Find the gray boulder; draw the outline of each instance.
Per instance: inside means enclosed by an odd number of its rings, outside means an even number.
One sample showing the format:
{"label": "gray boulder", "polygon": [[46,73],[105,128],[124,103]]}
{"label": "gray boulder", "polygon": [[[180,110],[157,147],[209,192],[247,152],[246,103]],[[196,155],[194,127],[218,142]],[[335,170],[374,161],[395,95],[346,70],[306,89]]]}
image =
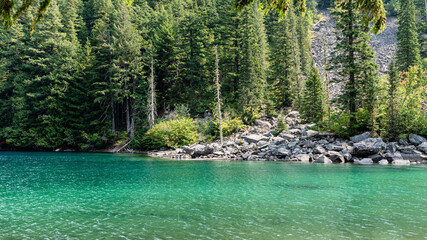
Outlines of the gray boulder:
{"label": "gray boulder", "polygon": [[267,137],[262,135],[252,134],[250,135],[241,137],[246,141],[246,142],[250,144],[251,143],[258,143],[260,141],[267,141],[270,139]]}
{"label": "gray boulder", "polygon": [[414,134],[410,134],[409,137],[409,142],[417,146],[425,142],[427,142],[427,141],[424,137]]}
{"label": "gray boulder", "polygon": [[418,147],[418,150],[423,151],[421,152],[427,153],[427,142],[425,142],[423,143],[419,145],[418,145],[417,149]]}
{"label": "gray boulder", "polygon": [[326,154],[333,162],[344,163],[345,161],[345,159],[343,155],[338,152],[334,151],[330,151]]}
{"label": "gray boulder", "polygon": [[410,161],[408,160],[393,160],[392,163],[392,165],[402,166],[403,164],[403,166],[408,165],[410,165]]}
{"label": "gray boulder", "polygon": [[305,133],[305,135],[309,138],[315,136],[319,134],[317,131],[311,130],[307,130]]}
{"label": "gray boulder", "polygon": [[352,156],[350,152],[347,150],[345,149],[339,152],[342,154],[346,161],[350,161],[352,160]]}
{"label": "gray boulder", "polygon": [[254,120],[256,121],[254,122],[256,126],[264,127],[266,128],[270,128],[272,127],[270,123],[266,121],[257,119],[258,120]]}
{"label": "gray boulder", "polygon": [[376,154],[386,149],[386,145],[381,138],[369,138],[365,140],[354,144],[352,152],[352,155],[357,156],[367,156]]}
{"label": "gray boulder", "polygon": [[315,147],[314,146],[313,153],[318,154],[324,154],[326,151],[324,148],[318,145]]}
{"label": "gray boulder", "polygon": [[360,160],[355,160],[354,163],[357,164],[364,165],[368,165],[373,164],[373,160],[369,158],[364,158]]}
{"label": "gray boulder", "polygon": [[306,163],[310,162],[310,155],[306,154],[299,154],[294,157],[299,161]]}
{"label": "gray boulder", "polygon": [[192,155],[190,156],[194,158],[196,157],[205,156],[213,153],[214,149],[212,147],[201,144],[197,144],[191,147],[183,147],[183,149],[186,153]]}
{"label": "gray boulder", "polygon": [[365,132],[365,133],[351,137],[350,140],[355,143],[366,140],[366,139],[370,138],[370,134],[369,132]]}
{"label": "gray boulder", "polygon": [[276,149],[271,152],[271,154],[276,156],[283,157],[289,156],[292,153],[289,150],[283,147]]}
{"label": "gray boulder", "polygon": [[314,163],[318,163],[329,164],[333,163],[332,160],[331,160],[327,157],[326,156],[322,156],[320,157],[316,159],[315,159]]}
{"label": "gray boulder", "polygon": [[386,160],[384,159],[380,161],[377,163],[380,165],[387,165],[390,163]]}

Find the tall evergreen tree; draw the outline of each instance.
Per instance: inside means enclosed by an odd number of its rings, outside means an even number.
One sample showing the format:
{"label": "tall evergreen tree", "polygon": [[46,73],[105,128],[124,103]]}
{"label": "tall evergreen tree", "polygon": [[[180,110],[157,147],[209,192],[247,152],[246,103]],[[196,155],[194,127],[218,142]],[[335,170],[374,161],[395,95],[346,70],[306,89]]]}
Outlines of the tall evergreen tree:
{"label": "tall evergreen tree", "polygon": [[340,102],[343,109],[349,112],[350,116],[349,127],[349,131],[353,133],[357,132],[356,126],[358,126],[356,118],[356,113],[360,108],[365,107],[371,116],[374,108],[373,101],[375,92],[374,87],[377,80],[377,66],[374,60],[374,54],[372,49],[369,44],[370,39],[361,21],[357,6],[353,0],[347,2],[337,2],[333,14],[337,21],[336,27],[336,32],[337,44],[334,50],[335,57],[331,59],[332,67],[338,70],[339,78],[334,81],[345,81],[345,86],[344,91],[340,98]]}
{"label": "tall evergreen tree", "polygon": [[396,55],[398,67],[399,71],[408,71],[409,67],[416,65],[420,63],[419,46],[417,35],[417,31],[415,17],[416,12],[415,9],[414,0],[400,0],[400,8],[398,16],[398,28],[397,37],[398,43],[397,45],[398,49]]}
{"label": "tall evergreen tree", "polygon": [[244,25],[245,29],[243,33],[242,52],[241,72],[239,92],[239,98],[238,105],[243,109],[247,107],[257,108],[266,110],[268,98],[267,89],[266,85],[268,64],[267,59],[268,55],[267,48],[267,43],[262,13],[258,10],[258,5],[254,4],[254,5],[244,10],[243,14],[244,14],[245,21]]}
{"label": "tall evergreen tree", "polygon": [[317,68],[314,65],[305,83],[305,87],[302,99],[301,114],[303,119],[309,122],[317,122],[322,121],[324,116],[325,110],[324,108],[325,104],[325,97],[322,80],[321,81],[320,75]]}
{"label": "tall evergreen tree", "polygon": [[400,82],[399,77],[398,71],[396,67],[396,63],[391,61],[388,76],[388,105],[387,114],[388,118],[387,125],[387,137],[392,140],[397,140],[399,132],[398,109],[398,87]]}

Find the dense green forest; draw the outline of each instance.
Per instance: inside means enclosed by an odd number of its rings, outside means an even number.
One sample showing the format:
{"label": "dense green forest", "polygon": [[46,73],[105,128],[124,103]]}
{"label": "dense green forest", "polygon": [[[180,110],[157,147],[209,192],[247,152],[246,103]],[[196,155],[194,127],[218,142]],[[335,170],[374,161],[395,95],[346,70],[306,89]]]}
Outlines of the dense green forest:
{"label": "dense green forest", "polygon": [[[420,1],[406,0],[386,2],[385,6],[396,11],[399,18],[398,51],[387,75],[379,76],[374,54],[370,44],[369,27],[365,24],[356,1],[336,2],[307,0],[305,13],[291,7],[284,16],[275,11],[261,11],[258,1],[236,12],[231,0],[174,0],[170,1],[136,0],[131,4],[121,0],[59,0],[51,2],[41,21],[33,27],[32,23],[38,13],[38,1],[20,16],[10,29],[0,31],[0,146],[38,149],[71,148],[83,150],[106,147],[115,143],[130,143],[135,148],[143,149],[179,146],[201,140],[209,141],[218,138],[220,125],[226,135],[243,128],[259,117],[282,117],[283,112],[290,108],[300,111],[305,121],[317,123],[319,129],[333,132],[344,137],[366,131],[392,139],[411,132],[427,135],[426,97],[427,93],[426,51],[422,36],[426,34],[426,13]],[[330,8],[336,20],[337,45],[328,62],[329,68],[338,72],[338,79],[327,79],[318,71],[311,58],[310,45],[313,36],[311,29],[321,18],[315,9],[320,6]],[[328,81],[346,82],[342,95],[335,99],[327,99]],[[218,121],[220,115],[224,121]],[[218,112],[218,105],[223,108]]]}

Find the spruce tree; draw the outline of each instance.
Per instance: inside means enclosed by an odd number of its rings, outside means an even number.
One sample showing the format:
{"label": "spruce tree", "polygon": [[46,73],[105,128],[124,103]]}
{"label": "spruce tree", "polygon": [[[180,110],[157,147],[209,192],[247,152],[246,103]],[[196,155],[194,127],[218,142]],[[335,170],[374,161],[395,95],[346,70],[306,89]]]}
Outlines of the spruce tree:
{"label": "spruce tree", "polygon": [[398,49],[396,55],[397,63],[399,71],[408,71],[409,67],[416,65],[420,63],[419,46],[417,35],[417,31],[415,17],[416,12],[415,9],[414,0],[400,0],[400,8],[398,16],[398,28],[397,37],[398,43],[397,45]]}
{"label": "spruce tree", "polygon": [[301,110],[301,114],[303,119],[308,122],[312,122],[316,123],[323,120],[324,115],[325,111],[324,106],[325,96],[322,81],[319,73],[316,67],[313,66],[307,79],[305,83],[305,88],[303,93]]}

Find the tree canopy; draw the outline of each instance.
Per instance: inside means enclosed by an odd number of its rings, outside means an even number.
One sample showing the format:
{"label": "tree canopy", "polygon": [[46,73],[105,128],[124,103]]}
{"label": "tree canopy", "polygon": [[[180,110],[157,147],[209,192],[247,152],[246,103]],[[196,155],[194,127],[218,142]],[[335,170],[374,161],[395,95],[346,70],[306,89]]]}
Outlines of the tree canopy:
{"label": "tree canopy", "polygon": [[[357,7],[362,14],[363,23],[367,26],[373,24],[371,29],[374,33],[378,33],[385,27],[386,15],[382,0],[357,0],[356,3]],[[262,0],[261,7],[266,11],[275,10],[284,15],[290,7],[292,1],[288,0]],[[243,9],[246,6],[253,3],[256,0],[234,0],[234,7],[239,10]],[[306,7],[305,0],[294,0],[292,4],[300,10],[298,11],[304,12]],[[336,0],[341,2],[349,0]]]}

